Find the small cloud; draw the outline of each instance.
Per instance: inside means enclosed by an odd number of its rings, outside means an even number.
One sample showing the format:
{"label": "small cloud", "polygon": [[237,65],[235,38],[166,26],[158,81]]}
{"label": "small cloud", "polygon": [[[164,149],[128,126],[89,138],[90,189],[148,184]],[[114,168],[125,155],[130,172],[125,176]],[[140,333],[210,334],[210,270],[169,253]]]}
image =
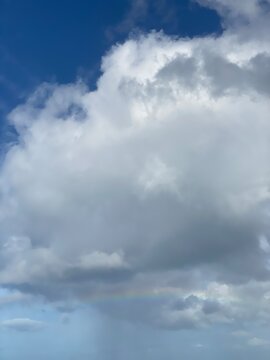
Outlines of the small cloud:
{"label": "small cloud", "polygon": [[246,331],[242,330],[237,330],[233,332],[232,331],[232,335],[235,337],[249,337],[250,335],[250,333]]}
{"label": "small cloud", "polygon": [[1,326],[4,328],[22,332],[33,332],[41,330],[45,327],[46,324],[40,321],[32,320],[28,318],[16,318],[14,319],[6,320],[1,322]]}
{"label": "small cloud", "polygon": [[60,318],[60,322],[63,324],[68,324],[70,321],[70,316],[67,314],[62,314]]}
{"label": "small cloud", "polygon": [[89,269],[112,269],[126,267],[127,265],[124,261],[122,253],[119,253],[115,252],[111,254],[103,253],[105,252],[95,251],[95,252],[88,254],[82,255],[80,264],[82,268]]}
{"label": "small cloud", "polygon": [[248,344],[249,346],[258,347],[266,347],[270,346],[270,341],[265,339],[254,337],[248,340]]}
{"label": "small cloud", "polygon": [[265,236],[261,236],[259,239],[259,243],[260,249],[266,253],[269,253],[270,251],[270,245],[267,238]]}

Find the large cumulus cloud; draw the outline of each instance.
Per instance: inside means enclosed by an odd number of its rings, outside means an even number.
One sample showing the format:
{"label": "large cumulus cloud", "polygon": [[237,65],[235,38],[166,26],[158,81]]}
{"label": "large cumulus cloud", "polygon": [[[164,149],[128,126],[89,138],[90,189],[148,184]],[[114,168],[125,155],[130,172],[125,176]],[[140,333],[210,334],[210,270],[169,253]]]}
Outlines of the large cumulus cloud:
{"label": "large cumulus cloud", "polygon": [[[266,27],[267,5],[251,0],[242,5],[218,0],[201,2],[216,8],[223,16],[228,27],[220,37],[211,36],[191,39],[171,38],[161,34],[153,33],[134,38],[112,48],[102,61],[102,73],[95,91],[89,91],[86,85],[80,82],[68,85],[42,84],[29,99],[10,114],[10,120],[18,132],[18,142],[11,145],[2,165],[0,174],[1,192],[0,216],[1,222],[0,283],[4,286],[47,297],[53,301],[60,300],[68,294],[80,301],[107,295],[146,292],[157,298],[151,302],[142,300],[119,305],[97,304],[103,311],[172,328],[191,327],[219,322],[226,323],[255,317],[254,300],[259,293],[262,304],[261,320],[265,319],[268,309],[269,255],[269,235],[270,134],[269,113],[270,45],[265,37],[247,36],[248,25],[260,20]],[[246,19],[236,29],[231,15]],[[126,307],[134,309],[133,317]]]}

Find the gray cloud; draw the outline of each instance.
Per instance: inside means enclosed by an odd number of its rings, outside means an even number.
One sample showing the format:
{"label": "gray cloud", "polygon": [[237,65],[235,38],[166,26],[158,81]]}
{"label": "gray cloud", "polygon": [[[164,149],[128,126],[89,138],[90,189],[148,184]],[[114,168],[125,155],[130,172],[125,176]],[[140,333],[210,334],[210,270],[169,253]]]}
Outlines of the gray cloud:
{"label": "gray cloud", "polygon": [[269,83],[270,73],[270,57],[264,53],[260,53],[248,61],[244,66],[240,66],[231,62],[227,61],[223,58],[213,57],[211,60],[211,55],[207,57],[207,61],[205,63],[207,75],[209,77],[215,94],[223,94],[227,91],[234,90],[242,92],[243,91],[247,92],[249,91],[253,92],[256,91],[268,96],[270,91]]}

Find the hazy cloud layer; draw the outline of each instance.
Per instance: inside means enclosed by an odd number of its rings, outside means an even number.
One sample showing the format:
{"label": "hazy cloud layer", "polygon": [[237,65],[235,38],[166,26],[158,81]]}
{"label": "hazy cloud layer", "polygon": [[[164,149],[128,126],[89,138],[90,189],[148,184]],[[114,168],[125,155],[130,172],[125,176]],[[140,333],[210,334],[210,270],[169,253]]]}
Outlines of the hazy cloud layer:
{"label": "hazy cloud layer", "polygon": [[[19,134],[18,143],[11,146],[2,165],[0,177],[1,192],[0,217],[1,223],[0,284],[24,292],[44,296],[52,301],[60,301],[68,294],[79,301],[133,294],[142,299],[123,303],[95,302],[102,311],[134,321],[144,321],[171,329],[200,327],[218,323],[240,323],[256,319],[262,323],[269,320],[269,264],[270,134],[269,111],[270,49],[269,42],[260,32],[270,30],[266,20],[268,2],[248,1],[239,3],[219,0],[200,1],[218,10],[224,17],[225,30],[221,36],[189,39],[177,39],[154,33],[130,40],[113,48],[103,59],[101,76],[96,91],[90,92],[84,84],[56,85],[42,84],[26,103],[10,113],[10,120]],[[233,20],[235,16],[246,19],[235,29]],[[249,341],[251,346],[264,345],[255,337]],[[254,30],[252,36],[248,36],[250,26]]]}

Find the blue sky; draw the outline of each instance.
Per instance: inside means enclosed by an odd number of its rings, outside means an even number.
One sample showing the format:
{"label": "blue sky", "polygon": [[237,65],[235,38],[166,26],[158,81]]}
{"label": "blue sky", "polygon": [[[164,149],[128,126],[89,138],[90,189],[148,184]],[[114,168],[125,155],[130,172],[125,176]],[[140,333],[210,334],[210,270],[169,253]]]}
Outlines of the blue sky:
{"label": "blue sky", "polygon": [[270,345],[269,331],[270,311],[270,231],[269,224],[270,152],[269,97],[270,92],[269,1],[249,0],[238,2],[231,0],[117,0],[110,1],[61,0],[0,0],[0,143],[1,147],[0,190],[0,360],[53,359],[133,360],[137,359],[240,360],[268,360]]}

